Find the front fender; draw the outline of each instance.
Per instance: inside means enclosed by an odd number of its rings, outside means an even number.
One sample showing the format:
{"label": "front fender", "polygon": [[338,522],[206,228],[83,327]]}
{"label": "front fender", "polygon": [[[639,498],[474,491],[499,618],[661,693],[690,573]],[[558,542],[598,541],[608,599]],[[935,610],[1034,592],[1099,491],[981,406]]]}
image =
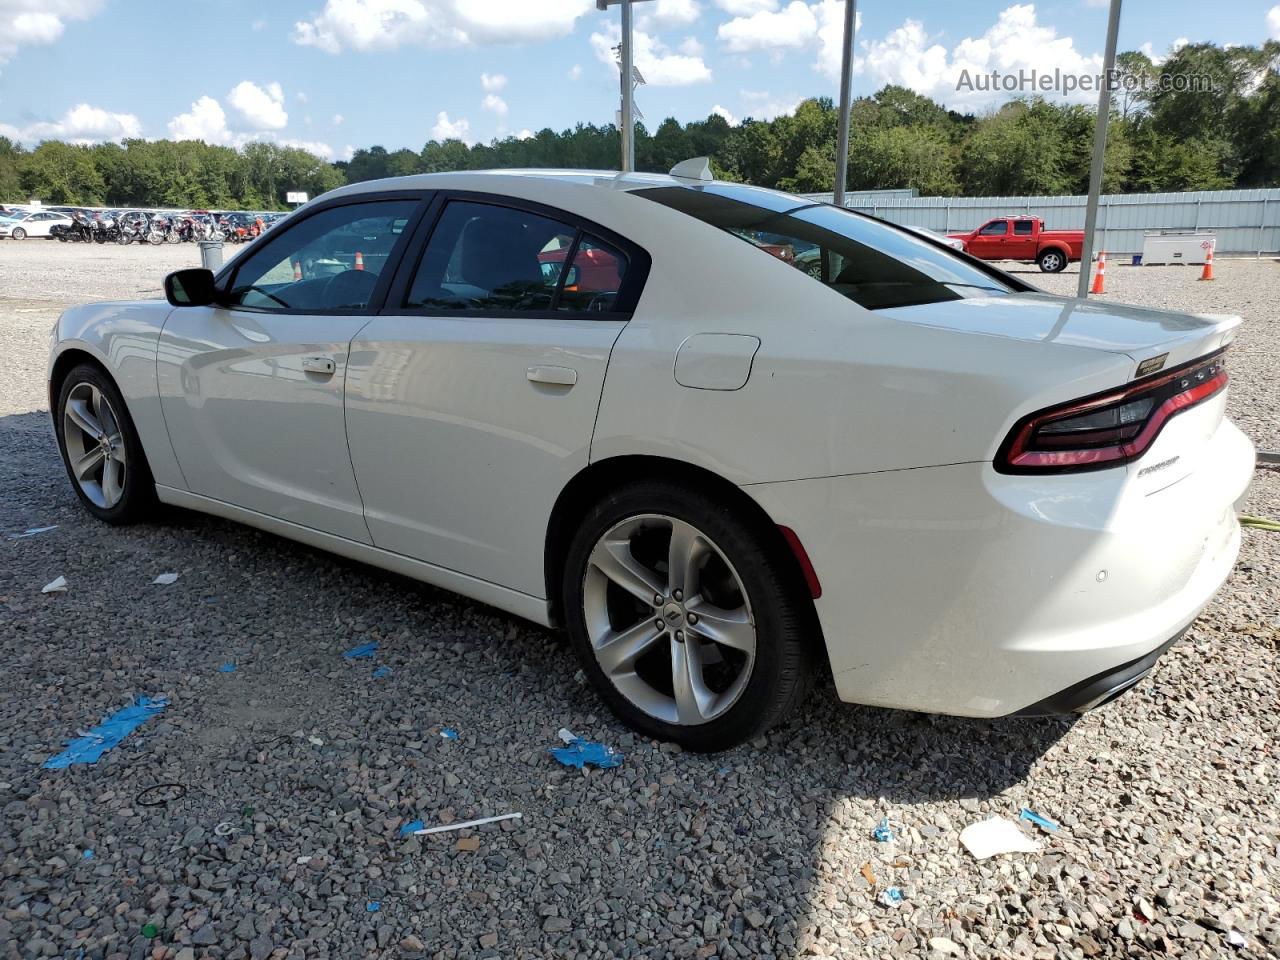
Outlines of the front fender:
{"label": "front fender", "polygon": [[56,327],[48,368],[51,410],[54,403],[55,376],[80,358],[92,359],[110,375],[124,398],[156,482],[185,489],[186,485],[168,437],[159,400],[156,366],[159,335],[172,307],[164,301],[146,301],[134,303],[98,303],[73,307],[62,314]]}

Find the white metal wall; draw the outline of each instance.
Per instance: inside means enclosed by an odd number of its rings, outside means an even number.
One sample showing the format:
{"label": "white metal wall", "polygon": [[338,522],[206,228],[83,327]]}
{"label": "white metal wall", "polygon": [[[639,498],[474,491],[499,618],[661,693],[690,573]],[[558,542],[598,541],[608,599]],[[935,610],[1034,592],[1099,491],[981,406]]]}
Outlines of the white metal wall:
{"label": "white metal wall", "polygon": [[[1099,241],[1095,246],[1111,254],[1141,253],[1144,233],[1149,231],[1201,229],[1217,233],[1216,253],[1260,255],[1280,251],[1280,188],[1150,194],[1102,195],[1098,219]],[[959,198],[849,195],[846,206],[898,223],[920,226],[944,232],[966,232],[997,216],[1030,214],[1042,217],[1048,229],[1084,229],[1085,196],[1042,196]]]}

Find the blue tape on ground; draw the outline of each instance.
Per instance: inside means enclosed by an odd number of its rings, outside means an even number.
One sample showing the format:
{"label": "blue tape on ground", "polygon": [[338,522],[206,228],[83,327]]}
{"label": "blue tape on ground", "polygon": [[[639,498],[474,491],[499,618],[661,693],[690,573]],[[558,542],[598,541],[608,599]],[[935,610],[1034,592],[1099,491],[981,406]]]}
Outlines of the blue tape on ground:
{"label": "blue tape on ground", "polygon": [[367,658],[374,656],[378,649],[380,643],[374,641],[353,648],[343,653],[343,657],[348,659]]}
{"label": "blue tape on ground", "polygon": [[374,669],[372,673],[372,678],[382,678],[391,675],[392,669],[387,666],[381,666]]}
{"label": "blue tape on ground", "polygon": [[46,769],[61,769],[74,764],[93,764],[108,750],[117,745],[127,736],[148,719],[158,713],[168,704],[168,700],[139,697],[134,705],[125,708],[106,718],[82,736],[70,741],[64,751],[48,759],[42,766]]}
{"label": "blue tape on ground", "polygon": [[605,769],[620,766],[623,762],[623,755],[602,744],[577,738],[566,746],[550,748],[549,752],[562,764],[580,769],[589,764]]}
{"label": "blue tape on ground", "polygon": [[404,837],[413,834],[418,830],[424,829],[425,825],[421,818],[402,825],[399,830],[399,836]]}

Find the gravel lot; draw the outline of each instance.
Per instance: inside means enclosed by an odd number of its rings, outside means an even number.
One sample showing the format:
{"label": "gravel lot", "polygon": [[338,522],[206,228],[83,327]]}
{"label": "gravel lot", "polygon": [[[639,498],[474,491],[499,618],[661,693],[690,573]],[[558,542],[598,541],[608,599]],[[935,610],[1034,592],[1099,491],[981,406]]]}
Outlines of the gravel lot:
{"label": "gravel lot", "polygon": [[[1280,952],[1280,826],[1276,757],[1280,535],[1249,530],[1234,577],[1187,637],[1137,691],[1078,721],[972,721],[845,706],[822,688],[799,718],[756,743],[719,756],[695,756],[629,735],[581,683],[562,638],[465,600],[219,520],[176,512],[157,525],[115,530],[89,520],[70,491],[49,431],[43,380],[49,327],[67,302],[157,294],[163,272],[198,261],[193,246],[141,249],[0,242],[0,535],[57,523],[57,530],[23,540],[0,536],[0,925],[0,957],[174,958],[541,957],[1016,957],[1277,956]],[[1211,285],[1186,268],[1112,268],[1109,298],[1204,312],[1240,312],[1248,320],[1232,354],[1232,415],[1261,447],[1280,448],[1280,263],[1220,260]],[[170,706],[93,765],[46,771],[40,765],[71,737],[141,695],[169,697]],[[992,813],[1015,817],[1024,804],[1062,823],[1038,852],[975,862],[958,844],[959,829]],[[545,753],[562,725],[625,752],[622,768],[584,773],[563,769]],[[419,817],[429,825],[514,811],[525,819],[459,833],[403,839],[398,828]],[[1280,517],[1280,473],[1259,469],[1249,512]],[[876,843],[870,832],[883,815],[901,825],[896,842]],[[344,660],[342,651],[376,639],[382,645],[375,660]],[[876,903],[887,885],[905,894],[896,909]],[[64,574],[70,591],[42,596],[40,586]],[[1032,280],[1069,293],[1074,274]],[[181,575],[171,587],[151,584],[167,570]]]}

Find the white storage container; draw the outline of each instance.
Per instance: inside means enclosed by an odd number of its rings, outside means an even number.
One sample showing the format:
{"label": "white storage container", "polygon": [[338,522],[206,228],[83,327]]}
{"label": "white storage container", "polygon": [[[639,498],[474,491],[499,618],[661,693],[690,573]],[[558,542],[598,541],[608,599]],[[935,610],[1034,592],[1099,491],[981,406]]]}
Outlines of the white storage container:
{"label": "white storage container", "polygon": [[1204,264],[1208,251],[1217,241],[1214,232],[1200,231],[1161,231],[1145,233],[1141,261],[1143,265],[1180,263],[1195,264]]}

